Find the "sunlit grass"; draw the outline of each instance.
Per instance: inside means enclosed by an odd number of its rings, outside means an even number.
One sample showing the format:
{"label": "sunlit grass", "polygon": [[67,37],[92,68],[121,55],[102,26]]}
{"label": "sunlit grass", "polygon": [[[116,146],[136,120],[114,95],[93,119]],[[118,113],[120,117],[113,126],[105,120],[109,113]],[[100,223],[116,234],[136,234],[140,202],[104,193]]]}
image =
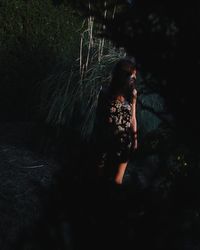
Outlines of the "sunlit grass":
{"label": "sunlit grass", "polygon": [[70,65],[71,62],[66,60],[66,69],[60,71],[49,76],[42,84],[41,106],[40,110],[45,117],[46,122],[55,126],[65,126],[66,128],[76,127],[84,139],[88,138],[92,131],[95,117],[95,110],[97,105],[98,95],[101,87],[109,83],[110,79],[110,75],[112,68],[118,59],[125,56],[123,49],[118,50],[114,48],[112,44],[106,40],[102,43],[102,39],[93,38],[91,35],[92,30],[91,23],[88,23],[89,28],[80,35],[80,54],[78,59]]}

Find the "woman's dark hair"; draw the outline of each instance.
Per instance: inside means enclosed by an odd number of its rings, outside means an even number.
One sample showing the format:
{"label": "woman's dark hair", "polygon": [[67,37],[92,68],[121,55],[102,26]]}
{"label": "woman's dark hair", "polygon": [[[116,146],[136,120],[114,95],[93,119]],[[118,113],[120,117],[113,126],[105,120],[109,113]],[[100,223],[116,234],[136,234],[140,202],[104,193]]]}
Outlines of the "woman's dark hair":
{"label": "woman's dark hair", "polygon": [[127,58],[120,59],[116,64],[113,69],[112,74],[112,78],[110,84],[110,89],[113,95],[124,94],[128,96],[126,97],[130,100],[131,96],[129,96],[135,86],[135,82],[134,80],[130,78],[134,70],[136,70],[136,63],[134,58],[130,57],[125,57]]}

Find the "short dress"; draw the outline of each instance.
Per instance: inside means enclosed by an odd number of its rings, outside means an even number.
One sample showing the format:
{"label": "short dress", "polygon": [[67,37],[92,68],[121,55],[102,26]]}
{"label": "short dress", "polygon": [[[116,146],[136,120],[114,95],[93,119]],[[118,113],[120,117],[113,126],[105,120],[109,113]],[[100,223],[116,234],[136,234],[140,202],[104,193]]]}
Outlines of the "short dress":
{"label": "short dress", "polygon": [[109,161],[109,164],[127,162],[129,159],[130,154],[133,141],[133,134],[131,126],[132,112],[132,103],[126,100],[122,102],[122,101],[114,98],[110,95],[108,90],[101,90],[99,96],[97,109],[96,114],[96,142],[98,154],[98,161],[99,167],[104,167]]}

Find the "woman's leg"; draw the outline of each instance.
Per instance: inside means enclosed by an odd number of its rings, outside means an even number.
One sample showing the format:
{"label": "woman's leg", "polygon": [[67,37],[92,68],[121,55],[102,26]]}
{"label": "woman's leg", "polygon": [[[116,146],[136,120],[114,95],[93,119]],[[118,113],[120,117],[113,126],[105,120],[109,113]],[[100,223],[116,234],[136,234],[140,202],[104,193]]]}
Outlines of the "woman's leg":
{"label": "woman's leg", "polygon": [[123,177],[127,166],[128,162],[123,162],[125,163],[120,163],[118,166],[117,171],[115,175],[115,183],[121,185],[123,180]]}

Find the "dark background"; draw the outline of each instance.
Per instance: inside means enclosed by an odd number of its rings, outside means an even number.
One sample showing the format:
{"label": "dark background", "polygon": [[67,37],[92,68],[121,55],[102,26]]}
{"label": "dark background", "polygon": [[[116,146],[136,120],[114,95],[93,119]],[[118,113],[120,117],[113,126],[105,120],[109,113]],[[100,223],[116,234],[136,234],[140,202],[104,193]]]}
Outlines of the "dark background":
{"label": "dark background", "polygon": [[[196,0],[184,3],[177,1],[110,1],[106,2],[107,15],[104,19],[105,6],[102,1],[90,1],[91,5],[90,10],[86,1],[1,0],[0,5],[0,154],[1,159],[0,170],[0,249],[24,250],[29,249],[80,249],[84,248],[99,249],[144,249],[148,248],[161,249],[199,249],[200,216],[199,197],[199,114],[198,68],[200,60],[199,55],[199,5]],[[93,151],[89,141],[82,137],[80,128],[81,112],[78,107],[80,103],[74,102],[76,116],[69,116],[71,107],[67,106],[64,122],[60,122],[58,117],[62,102],[54,102],[59,99],[70,74],[71,66],[79,56],[80,36],[83,18],[91,15],[95,17],[95,36],[109,40],[117,47],[123,47],[127,53],[136,58],[140,80],[138,87],[139,148],[132,156],[122,187],[96,181],[91,174]],[[78,78],[78,68],[75,67],[73,80]],[[71,89],[80,87],[74,80]],[[161,99],[164,104],[164,110],[158,111],[161,104]],[[115,19],[111,14],[116,6]],[[54,110],[50,112],[54,103]]]}

